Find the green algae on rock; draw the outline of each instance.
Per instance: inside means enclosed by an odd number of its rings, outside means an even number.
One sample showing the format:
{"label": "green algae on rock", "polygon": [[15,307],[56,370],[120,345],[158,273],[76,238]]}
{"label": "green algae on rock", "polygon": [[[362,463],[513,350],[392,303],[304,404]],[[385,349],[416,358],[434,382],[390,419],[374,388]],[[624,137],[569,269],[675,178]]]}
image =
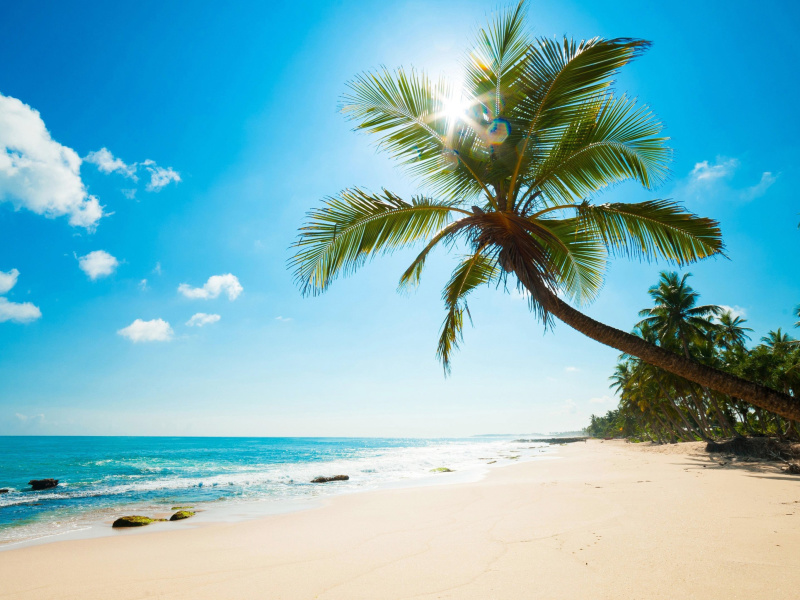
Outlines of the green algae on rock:
{"label": "green algae on rock", "polygon": [[454,471],[446,467],[438,467],[440,468],[435,468],[430,470],[430,472],[435,473],[445,473],[454,472]]}
{"label": "green algae on rock", "polygon": [[169,520],[174,521],[186,519],[191,517],[195,515],[195,512],[186,510],[181,510],[172,515]]}
{"label": "green algae on rock", "polygon": [[146,526],[155,521],[156,520],[143,516],[123,516],[114,521],[112,525],[113,528]]}

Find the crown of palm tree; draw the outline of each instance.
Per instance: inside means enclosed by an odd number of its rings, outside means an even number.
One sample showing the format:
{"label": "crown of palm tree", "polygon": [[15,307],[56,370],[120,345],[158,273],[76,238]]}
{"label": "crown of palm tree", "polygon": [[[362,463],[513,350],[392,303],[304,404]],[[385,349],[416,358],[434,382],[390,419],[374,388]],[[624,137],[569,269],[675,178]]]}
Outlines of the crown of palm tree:
{"label": "crown of palm tree", "polygon": [[722,309],[714,305],[696,305],[700,295],[686,283],[692,273],[687,273],[680,277],[674,272],[661,272],[659,283],[649,289],[648,293],[655,302],[655,307],[641,310],[638,315],[645,318],[638,325],[647,324],[653,331],[662,345],[666,347],[680,347],[688,357],[690,342],[703,338],[716,329],[712,319],[722,314]]}
{"label": "crown of palm tree", "polygon": [[658,199],[637,203],[596,203],[592,198],[616,183],[632,180],[651,190],[666,178],[671,155],[660,123],[646,106],[613,92],[612,83],[618,70],[650,47],[647,41],[630,38],[575,40],[533,39],[527,36],[523,2],[480,29],[475,45],[465,60],[463,90],[414,70],[364,72],[349,83],[341,108],[358,130],[378,135],[379,147],[397,159],[420,183],[425,192],[406,200],[388,191],[374,193],[358,188],[344,190],[310,213],[300,233],[290,265],[304,294],[323,293],[339,274],[349,275],[371,257],[421,243],[423,249],[400,279],[400,287],[417,285],[430,250],[440,244],[466,249],[442,294],[446,310],[437,353],[446,370],[461,338],[467,296],[480,285],[498,282],[511,273],[528,292],[531,308],[548,324],[547,296],[556,293],[581,305],[594,299],[602,287],[607,257],[616,254],[648,260],[660,258],[682,265],[722,252],[723,246],[717,221],[694,215],[673,201]]}

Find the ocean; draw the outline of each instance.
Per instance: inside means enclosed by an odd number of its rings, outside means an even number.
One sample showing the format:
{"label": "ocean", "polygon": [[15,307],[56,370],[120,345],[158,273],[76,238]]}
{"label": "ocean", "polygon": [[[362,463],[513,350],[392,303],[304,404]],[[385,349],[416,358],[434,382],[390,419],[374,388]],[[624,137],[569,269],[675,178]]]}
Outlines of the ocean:
{"label": "ocean", "polygon": [[[190,505],[209,515],[231,514],[231,506],[241,514],[268,514],[288,505],[301,506],[306,501],[331,495],[405,484],[412,485],[445,482],[467,474],[476,477],[491,468],[548,454],[548,446],[499,437],[452,439],[309,438],[68,437],[0,437],[0,487],[10,491],[0,495],[0,549],[33,540],[53,539],[94,529],[109,529],[114,518],[127,514],[167,514],[174,505]],[[31,492],[29,479],[58,478],[58,488]],[[311,484],[313,477],[349,474],[350,481],[322,484]],[[447,467],[457,473],[431,473],[438,467]]]}

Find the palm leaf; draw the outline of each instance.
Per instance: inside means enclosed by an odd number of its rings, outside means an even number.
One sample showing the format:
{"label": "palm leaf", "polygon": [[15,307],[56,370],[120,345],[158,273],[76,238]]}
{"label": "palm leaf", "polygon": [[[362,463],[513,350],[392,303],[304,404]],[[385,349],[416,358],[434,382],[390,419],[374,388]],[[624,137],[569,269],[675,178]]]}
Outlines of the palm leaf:
{"label": "palm leaf", "polygon": [[584,235],[581,229],[581,222],[575,218],[570,219],[536,219],[536,224],[545,229],[552,235],[538,239],[539,243],[547,247],[552,271],[557,275],[556,283],[562,292],[578,304],[587,304],[596,298],[603,285],[607,254],[606,248],[596,236]]}
{"label": "palm leaf", "polygon": [[442,363],[445,373],[450,373],[450,358],[462,339],[463,319],[465,312],[469,317],[469,312],[466,300],[466,296],[480,285],[487,284],[496,279],[500,272],[495,259],[485,254],[480,250],[474,254],[466,257],[455,269],[442,294],[447,313],[442,325],[437,352],[437,357]]}
{"label": "palm leaf", "polygon": [[679,203],[660,199],[638,203],[618,203],[595,205],[584,202],[576,207],[583,229],[596,235],[612,253],[640,259],[651,260],[660,257],[681,265],[722,253],[724,249],[718,222],[712,219],[700,217],[687,211]]}
{"label": "palm leaf", "polygon": [[398,249],[429,236],[448,222],[456,208],[454,202],[438,201],[418,196],[407,202],[385,190],[380,194],[370,194],[359,189],[344,190],[336,197],[329,198],[321,208],[310,211],[295,246],[298,250],[289,263],[304,294],[323,292],[339,273],[350,274],[365,263],[368,257]]}
{"label": "palm leaf", "polygon": [[438,233],[434,235],[408,268],[403,274],[399,282],[398,290],[404,290],[419,285],[421,274],[428,256],[435,246],[443,241],[452,240],[459,233],[459,229],[463,226],[458,220],[441,229]]}
{"label": "palm leaf", "polygon": [[515,119],[525,123],[518,155],[511,182],[512,191],[520,189],[516,185],[518,176],[525,171],[524,164],[540,154],[535,151],[548,130],[557,129],[574,122],[585,103],[590,102],[610,87],[613,77],[620,68],[649,47],[649,41],[627,38],[619,38],[608,40],[596,38],[578,43],[565,37],[560,41],[541,38],[530,49],[522,76],[524,95],[515,111]]}
{"label": "palm leaf", "polygon": [[619,98],[599,98],[583,107],[581,117],[573,122],[552,145],[545,160],[531,166],[531,172],[525,174],[527,184],[534,189],[541,189],[546,197],[557,202],[584,198],[614,183],[634,179],[649,189],[661,183],[669,172],[667,166],[672,153],[665,143],[668,138],[660,136],[662,125],[646,106],[637,106],[635,102],[623,96]]}

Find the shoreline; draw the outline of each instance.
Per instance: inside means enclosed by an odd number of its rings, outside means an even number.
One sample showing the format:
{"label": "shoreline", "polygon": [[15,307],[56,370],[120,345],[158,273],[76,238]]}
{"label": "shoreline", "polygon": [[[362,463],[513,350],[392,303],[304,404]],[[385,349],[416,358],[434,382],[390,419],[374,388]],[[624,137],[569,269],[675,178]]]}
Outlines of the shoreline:
{"label": "shoreline", "polygon": [[560,460],[530,461],[492,470],[478,482],[383,490],[335,496],[314,509],[231,523],[216,523],[192,527],[179,522],[169,531],[57,542],[4,551],[0,569],[7,598],[140,598],[146,595],[179,599],[234,598],[415,599],[643,598],[708,597],[792,598],[800,582],[795,560],[800,552],[800,492],[796,477],[781,474],[766,466],[732,468],[681,446],[652,447],[597,441],[560,447]]}
{"label": "shoreline", "polygon": [[[451,472],[438,474],[428,473],[404,479],[386,481],[363,487],[350,487],[336,483],[334,488],[325,488],[319,495],[303,497],[205,501],[197,502],[192,505],[198,510],[195,516],[183,522],[183,527],[202,527],[213,524],[239,522],[315,509],[326,505],[329,500],[342,496],[388,490],[479,482],[493,470],[529,461],[546,460],[557,458],[555,443],[514,450],[520,453],[517,459],[513,460],[499,456],[492,460],[499,464],[482,464]],[[76,528],[61,532],[54,532],[9,542],[0,543],[0,554],[17,549],[69,541],[94,539],[119,535],[137,535],[169,531],[176,523],[153,523],[144,527],[125,529],[113,529],[110,523],[124,514],[146,514],[154,518],[168,518],[174,512],[159,506],[132,503],[112,508],[101,509],[85,512]]]}

